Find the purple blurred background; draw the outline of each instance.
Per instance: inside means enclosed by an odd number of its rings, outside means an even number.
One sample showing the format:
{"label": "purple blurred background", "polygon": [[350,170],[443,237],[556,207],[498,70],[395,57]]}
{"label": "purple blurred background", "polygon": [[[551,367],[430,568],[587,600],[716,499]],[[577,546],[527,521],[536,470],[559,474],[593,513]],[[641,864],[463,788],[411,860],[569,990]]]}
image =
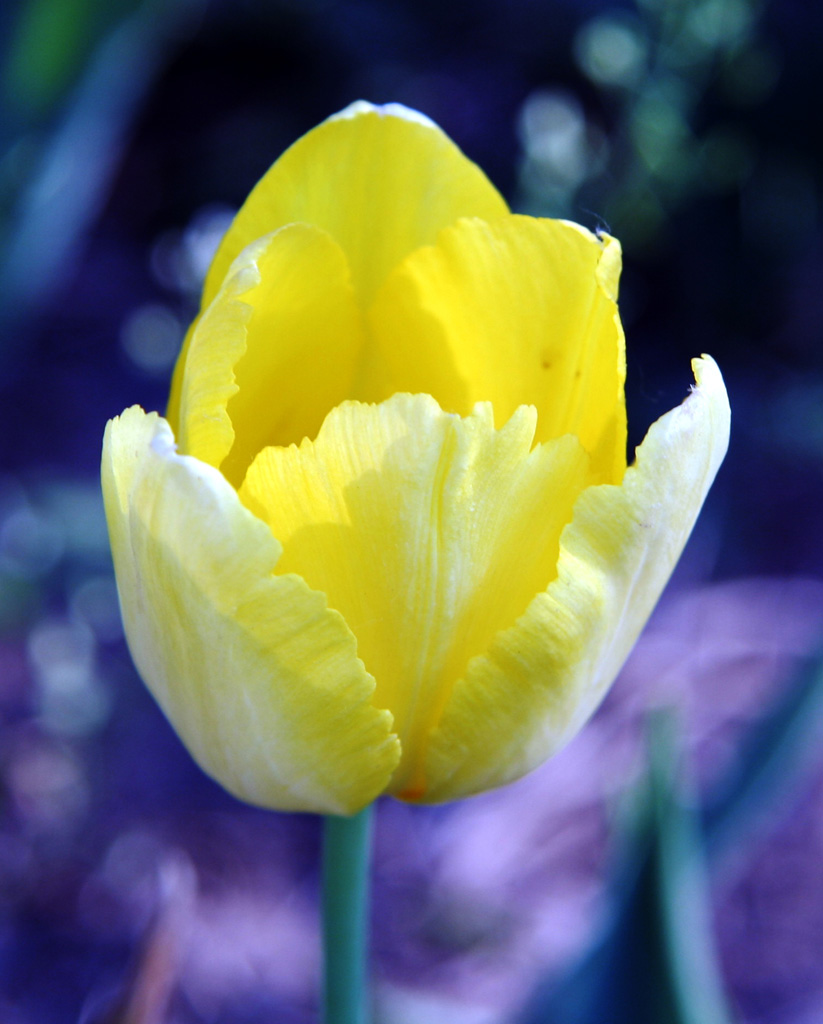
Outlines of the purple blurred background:
{"label": "purple blurred background", "polygon": [[[356,98],[407,103],[432,116],[485,169],[516,210],[608,227],[625,245],[621,307],[627,334],[631,443],[687,392],[691,356],[710,351],[725,372],[734,415],[731,451],[670,589],[608,700],[584,733],[555,761],[513,787],[452,806],[423,810],[385,801],[378,812],[373,919],[375,996],[379,1022],[686,1022],[688,1010],[663,1010],[656,996],[692,953],[649,961],[629,943],[610,975],[624,986],[599,1013],[570,997],[580,965],[612,941],[616,921],[640,921],[649,905],[704,962],[686,989],[719,985],[725,1019],[756,1024],[813,1024],[823,1019],[823,758],[815,661],[823,636],[823,356],[822,135],[816,128],[823,85],[823,8],[795,0],[637,0],[473,0],[239,0],[16,0],[0,10],[0,410],[0,1021],[15,1024],[121,1021],[133,1024],[303,1024],[316,1019],[318,820],[259,812],[234,801],[198,772],[137,678],[122,639],[97,479],[104,422],[132,403],[163,410],[171,370],[214,246],[245,194],[279,153],[301,133]],[[682,863],[700,868],[700,886],[668,885],[665,863],[651,898],[626,880],[647,871],[640,828],[669,850],[673,824],[628,825],[645,791],[649,712],[676,708],[667,757],[680,768],[669,799],[695,829]]]}

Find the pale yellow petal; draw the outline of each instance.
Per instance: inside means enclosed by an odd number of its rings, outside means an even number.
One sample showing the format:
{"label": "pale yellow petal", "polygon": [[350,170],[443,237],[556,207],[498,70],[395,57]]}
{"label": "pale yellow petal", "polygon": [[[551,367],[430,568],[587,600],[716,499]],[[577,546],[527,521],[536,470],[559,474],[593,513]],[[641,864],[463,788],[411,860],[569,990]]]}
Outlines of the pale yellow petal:
{"label": "pale yellow petal", "polygon": [[251,803],[286,810],[351,813],[365,806],[385,788],[399,757],[397,738],[391,734],[391,715],[372,705],[374,684],[356,656],[354,639],[340,615],[296,576],[272,575],[281,550],[267,527],[242,506],[235,491],[215,469],[190,457],[175,455],[171,431],[164,420],[133,407],[107,426],[102,468],[105,503],[126,635],[138,671],[198,763],[232,793]]}
{"label": "pale yellow petal", "polygon": [[621,486],[604,485],[586,490],[574,511],[574,518],[561,537],[558,577],[535,599],[518,623],[495,638],[487,653],[475,659],[454,689],[450,703],[432,737],[425,766],[426,800],[439,801],[460,797],[508,782],[526,773],[563,746],[590,715],[617,674],[660,595],[690,533],[728,445],[730,409],[722,379],[714,361],[707,357],[693,362],[698,385],[684,403],[652,426]]}
{"label": "pale yellow petal", "polygon": [[345,256],[329,235],[312,226],[295,223],[253,243],[236,260],[218,295],[204,312],[193,333],[182,380],[179,433],[181,450],[219,468],[237,485],[254,455],[267,444],[288,444],[316,434],[328,410],[348,395],[362,342],[362,325]]}
{"label": "pale yellow petal", "polygon": [[576,439],[568,436],[532,450],[535,410],[521,407],[503,428],[495,432],[491,407],[484,404],[465,420],[443,413],[433,399],[424,395],[398,395],[378,406],[349,402],[330,413],[315,442],[288,449],[267,449],[251,464],[240,497],[267,522],[284,547],[278,571],[299,573],[312,588],[326,592],[331,606],[341,612],[357,638],[358,653],[378,683],[374,703],[393,712],[404,755],[390,790],[409,793],[421,785],[419,769],[430,725],[438,719],[452,687],[474,655],[484,652],[496,632],[512,624],[554,576],[560,534],[587,476],[588,459]]}
{"label": "pale yellow petal", "polygon": [[624,339],[616,304],[620,259],[619,243],[607,237],[599,238],[579,226],[561,221],[512,216],[489,222],[465,219],[441,232],[436,244],[416,251],[391,273],[369,313],[370,336],[362,363],[355,397],[375,402],[398,390],[433,394],[443,408],[466,415],[477,401],[492,401],[497,423],[504,423],[520,404],[532,404],[538,409],[537,441],[575,433],[592,457],[593,480],[618,484],[626,467],[625,368]]}

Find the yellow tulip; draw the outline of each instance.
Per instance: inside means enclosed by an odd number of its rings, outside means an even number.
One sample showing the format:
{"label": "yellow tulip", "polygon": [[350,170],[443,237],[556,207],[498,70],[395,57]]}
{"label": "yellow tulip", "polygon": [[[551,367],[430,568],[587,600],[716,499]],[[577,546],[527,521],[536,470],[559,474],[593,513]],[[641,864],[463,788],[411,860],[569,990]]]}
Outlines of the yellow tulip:
{"label": "yellow tulip", "polygon": [[709,356],[693,361],[697,384],[683,404],[655,422],[627,470],[623,338],[616,302],[621,253],[617,241],[566,222],[513,215],[480,170],[427,118],[401,107],[357,103],[298,140],[253,189],[218,250],[205,284],[202,307],[177,365],[167,419],[132,407],[108,424],[101,475],[125,630],[139,672],[200,766],[240,799],[268,807],[349,815],[383,793],[431,803],[461,797],[517,779],[560,749],[589,717],[624,662],[679,557],[728,445],[729,408],[720,372]]}

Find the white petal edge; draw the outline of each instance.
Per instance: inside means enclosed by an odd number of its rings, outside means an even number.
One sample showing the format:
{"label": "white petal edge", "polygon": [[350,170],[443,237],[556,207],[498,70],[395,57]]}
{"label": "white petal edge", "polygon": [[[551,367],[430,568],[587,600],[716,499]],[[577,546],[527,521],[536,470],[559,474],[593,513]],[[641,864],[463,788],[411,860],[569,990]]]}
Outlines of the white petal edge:
{"label": "white petal edge", "polygon": [[373,112],[379,115],[397,117],[408,121],[415,122],[430,128],[434,128],[440,131],[439,125],[426,115],[421,112],[400,103],[393,102],[381,105],[360,99],[352,102],[345,108],[327,118],[326,121],[353,119],[363,114]]}

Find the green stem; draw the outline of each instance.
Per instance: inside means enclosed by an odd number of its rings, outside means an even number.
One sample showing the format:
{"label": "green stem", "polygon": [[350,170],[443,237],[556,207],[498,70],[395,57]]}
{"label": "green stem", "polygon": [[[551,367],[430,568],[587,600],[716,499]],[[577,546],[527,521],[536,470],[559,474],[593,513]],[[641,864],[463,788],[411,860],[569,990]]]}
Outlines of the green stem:
{"label": "green stem", "polygon": [[326,816],[324,823],[322,890],[324,965],[323,1024],[367,1024],[369,1015],[367,1011],[366,984],[369,905],[369,876],[373,807],[369,806],[353,817]]}

